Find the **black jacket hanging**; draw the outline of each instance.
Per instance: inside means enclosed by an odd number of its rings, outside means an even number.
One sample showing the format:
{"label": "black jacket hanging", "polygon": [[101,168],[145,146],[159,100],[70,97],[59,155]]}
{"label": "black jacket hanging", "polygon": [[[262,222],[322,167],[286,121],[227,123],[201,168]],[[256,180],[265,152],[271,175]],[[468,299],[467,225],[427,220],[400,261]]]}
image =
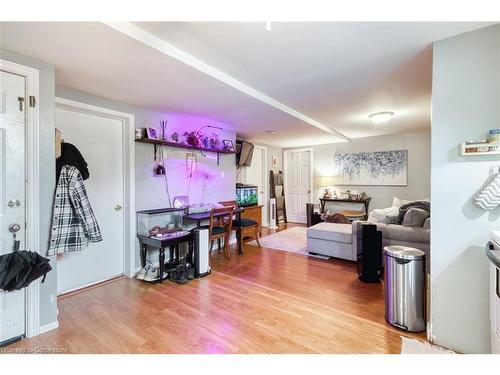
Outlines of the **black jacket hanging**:
{"label": "black jacket hanging", "polygon": [[73,145],[69,143],[63,142],[61,144],[61,156],[56,159],[56,182],[58,181],[60,176],[61,170],[64,165],[69,165],[74,167],[78,169],[81,175],[83,180],[88,179],[90,175],[87,167],[87,163],[77,148]]}

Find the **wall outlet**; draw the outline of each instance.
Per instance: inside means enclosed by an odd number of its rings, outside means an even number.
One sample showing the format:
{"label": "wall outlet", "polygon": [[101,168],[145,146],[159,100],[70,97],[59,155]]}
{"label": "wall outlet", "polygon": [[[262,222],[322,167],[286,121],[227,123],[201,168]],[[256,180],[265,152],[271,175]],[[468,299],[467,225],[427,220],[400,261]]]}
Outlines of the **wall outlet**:
{"label": "wall outlet", "polygon": [[51,294],[50,297],[50,302],[53,303],[56,301],[55,295],[53,294]]}

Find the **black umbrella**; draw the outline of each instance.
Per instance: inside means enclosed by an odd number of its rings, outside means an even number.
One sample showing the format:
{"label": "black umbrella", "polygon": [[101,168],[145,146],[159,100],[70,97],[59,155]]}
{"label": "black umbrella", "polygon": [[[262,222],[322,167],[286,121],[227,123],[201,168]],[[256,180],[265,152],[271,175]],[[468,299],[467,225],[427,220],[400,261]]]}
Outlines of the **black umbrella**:
{"label": "black umbrella", "polygon": [[20,241],[15,241],[13,251],[14,252],[0,256],[0,289],[7,291],[19,290],[27,286],[33,281],[43,276],[42,282],[44,282],[46,274],[52,269],[49,263],[50,260],[41,256],[35,252],[25,250],[19,251]]}

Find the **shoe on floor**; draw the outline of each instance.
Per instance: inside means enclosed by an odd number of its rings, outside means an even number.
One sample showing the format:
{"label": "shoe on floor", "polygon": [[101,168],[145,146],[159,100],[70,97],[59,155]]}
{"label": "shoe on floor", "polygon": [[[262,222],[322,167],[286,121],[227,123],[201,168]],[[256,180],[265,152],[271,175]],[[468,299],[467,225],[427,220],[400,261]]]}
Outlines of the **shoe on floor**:
{"label": "shoe on floor", "polygon": [[165,262],[164,268],[165,272],[171,272],[175,271],[175,270],[179,264],[179,261],[176,259],[170,259],[166,264]]}
{"label": "shoe on floor", "polygon": [[195,277],[195,271],[194,267],[190,266],[188,266],[187,269],[187,275],[186,275],[188,280],[193,280]]}
{"label": "shoe on floor", "polygon": [[148,260],[148,262],[145,267],[141,268],[136,277],[139,280],[144,280],[145,277],[149,269],[152,267],[154,268],[154,267]]}
{"label": "shoe on floor", "polygon": [[152,265],[148,265],[147,268],[146,275],[145,273],[144,281],[153,282],[158,280],[159,278],[159,270],[155,267]]}
{"label": "shoe on floor", "polygon": [[184,265],[180,265],[176,268],[177,269],[169,274],[169,279],[179,284],[185,284],[188,282],[187,273],[186,267]]}

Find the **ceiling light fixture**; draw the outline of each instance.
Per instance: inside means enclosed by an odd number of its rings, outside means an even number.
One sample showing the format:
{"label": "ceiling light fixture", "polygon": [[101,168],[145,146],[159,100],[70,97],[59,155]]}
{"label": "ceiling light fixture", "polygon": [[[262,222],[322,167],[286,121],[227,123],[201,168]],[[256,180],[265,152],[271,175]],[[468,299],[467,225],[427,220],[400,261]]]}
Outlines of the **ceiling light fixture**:
{"label": "ceiling light fixture", "polygon": [[271,22],[267,21],[266,24],[266,30],[267,32],[271,32]]}
{"label": "ceiling light fixture", "polygon": [[277,133],[273,130],[267,130],[266,132],[270,135],[274,135]]}
{"label": "ceiling light fixture", "polygon": [[368,116],[374,124],[375,123],[381,123],[389,121],[391,118],[395,113],[392,111],[383,111],[381,112],[373,113]]}

